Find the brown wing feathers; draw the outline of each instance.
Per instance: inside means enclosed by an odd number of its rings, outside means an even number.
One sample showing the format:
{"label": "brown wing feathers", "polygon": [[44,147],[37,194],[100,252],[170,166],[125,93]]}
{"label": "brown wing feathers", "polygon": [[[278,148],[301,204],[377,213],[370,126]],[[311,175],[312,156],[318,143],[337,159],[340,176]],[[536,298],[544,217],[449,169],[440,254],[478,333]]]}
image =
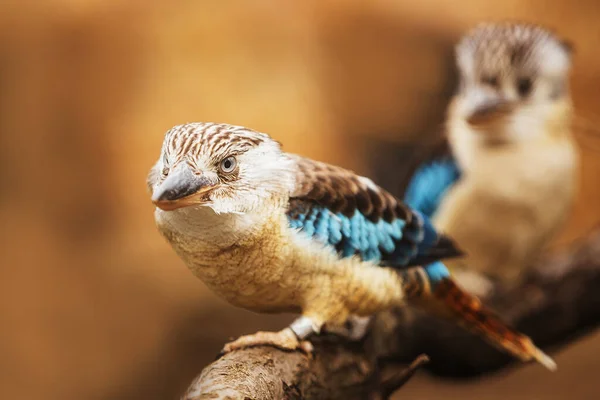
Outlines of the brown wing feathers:
{"label": "brown wing feathers", "polygon": [[399,219],[410,221],[413,215],[405,205],[393,196],[370,181],[366,178],[360,177],[353,172],[342,168],[292,155],[298,165],[297,188],[292,194],[292,200],[304,200],[314,202],[329,209],[335,213],[339,212],[349,217],[357,210],[370,220],[376,222],[382,218],[388,222]]}

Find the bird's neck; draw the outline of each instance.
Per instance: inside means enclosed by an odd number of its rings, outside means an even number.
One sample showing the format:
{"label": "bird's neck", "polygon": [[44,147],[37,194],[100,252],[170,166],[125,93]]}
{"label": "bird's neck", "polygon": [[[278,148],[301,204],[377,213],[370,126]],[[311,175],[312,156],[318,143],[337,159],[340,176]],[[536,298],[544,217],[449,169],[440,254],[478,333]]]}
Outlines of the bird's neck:
{"label": "bird's neck", "polygon": [[174,247],[190,245],[197,249],[222,248],[230,246],[241,240],[252,236],[259,232],[266,219],[264,214],[260,212],[246,213],[217,213],[209,207],[190,207],[169,211],[155,210],[155,219],[160,231]]}

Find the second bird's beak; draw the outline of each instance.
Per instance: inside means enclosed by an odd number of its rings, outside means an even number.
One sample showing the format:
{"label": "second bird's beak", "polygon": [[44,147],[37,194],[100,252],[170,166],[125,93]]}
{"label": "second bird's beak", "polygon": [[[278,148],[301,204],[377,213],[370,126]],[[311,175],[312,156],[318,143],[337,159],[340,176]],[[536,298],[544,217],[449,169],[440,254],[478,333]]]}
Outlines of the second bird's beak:
{"label": "second bird's beak", "polygon": [[476,107],[467,119],[467,123],[476,127],[482,127],[498,121],[511,114],[515,107],[515,102],[502,99],[494,99],[485,101]]}
{"label": "second bird's beak", "polygon": [[216,182],[205,175],[197,175],[186,165],[181,165],[176,169],[172,170],[164,181],[153,191],[152,202],[162,210],[169,211],[184,207],[203,204],[207,201],[207,194],[214,189]]}

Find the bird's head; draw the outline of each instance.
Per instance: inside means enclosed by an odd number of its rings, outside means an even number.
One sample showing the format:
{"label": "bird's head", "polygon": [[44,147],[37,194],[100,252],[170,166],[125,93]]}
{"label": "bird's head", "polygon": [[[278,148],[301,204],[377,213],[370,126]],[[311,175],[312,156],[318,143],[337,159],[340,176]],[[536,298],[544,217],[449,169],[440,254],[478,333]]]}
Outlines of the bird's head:
{"label": "bird's head", "polygon": [[160,157],[149,173],[147,181],[153,203],[163,211],[170,211],[186,208],[210,207],[215,213],[247,213],[258,207],[268,205],[277,205],[286,200],[293,183],[293,162],[281,151],[279,143],[264,134],[243,127],[224,124],[208,123],[190,123],[173,127],[165,135]]}
{"label": "bird's head", "polygon": [[568,85],[568,77],[571,64],[571,47],[547,30],[536,25],[504,22],[494,24],[488,23],[477,26],[458,43],[455,50],[460,82],[457,93],[449,110],[450,117],[463,122],[489,140],[514,142],[549,130],[544,124],[551,123],[554,118],[570,118],[570,99]]}

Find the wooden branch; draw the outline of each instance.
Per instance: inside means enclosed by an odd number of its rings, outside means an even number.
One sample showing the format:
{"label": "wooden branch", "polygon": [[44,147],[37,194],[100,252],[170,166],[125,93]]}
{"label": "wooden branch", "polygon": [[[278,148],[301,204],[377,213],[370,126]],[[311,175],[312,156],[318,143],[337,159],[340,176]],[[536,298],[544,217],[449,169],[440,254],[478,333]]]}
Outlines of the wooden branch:
{"label": "wooden branch", "polygon": [[380,388],[375,391],[380,393],[381,397],[387,399],[396,391],[407,383],[410,378],[414,375],[419,368],[429,362],[429,357],[425,355],[420,355],[405,369],[380,382]]}
{"label": "wooden branch", "polygon": [[[300,352],[286,352],[269,347],[261,347],[232,352],[207,366],[194,381],[182,399],[187,400],[214,399],[386,399],[397,387],[405,383],[425,359],[417,357],[425,352],[431,360],[427,368],[435,374],[450,377],[472,377],[505,367],[514,362],[512,358],[490,346],[477,337],[447,322],[430,317],[410,308],[405,308],[378,314],[374,320],[370,332],[362,343],[350,343],[338,337],[325,335],[312,340],[315,348],[314,356],[310,357]],[[511,291],[496,286],[494,294],[484,301],[546,350],[560,347],[595,328],[600,320],[600,228],[568,250],[542,257],[524,284]],[[415,359],[413,366],[403,368]]]}
{"label": "wooden branch", "polygon": [[[377,373],[378,365],[369,357],[362,344],[349,343],[332,336],[321,336],[312,341],[315,347],[314,355],[310,357],[300,351],[288,352],[265,346],[235,351],[222,357],[204,369],[182,398],[186,400],[217,399],[358,399],[373,398],[373,391],[380,386]],[[419,362],[408,370],[413,371],[423,363]],[[412,374],[408,372],[405,382]]]}

